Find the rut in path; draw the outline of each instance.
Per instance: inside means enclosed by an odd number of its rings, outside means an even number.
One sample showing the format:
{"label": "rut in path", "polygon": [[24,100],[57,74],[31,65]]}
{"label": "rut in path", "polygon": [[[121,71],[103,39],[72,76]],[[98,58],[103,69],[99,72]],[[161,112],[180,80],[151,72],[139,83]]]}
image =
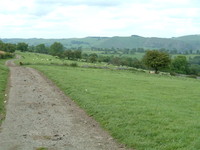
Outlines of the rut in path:
{"label": "rut in path", "polygon": [[44,147],[49,149],[47,150],[112,150],[125,149],[114,141],[106,132],[102,130],[96,122],[91,118],[87,116],[85,112],[78,107],[69,99],[55,86],[47,79],[35,70],[31,68],[16,66],[10,60],[7,63],[9,66],[11,74],[10,79],[10,87],[6,118],[0,130],[0,150],[36,150],[37,148]]}

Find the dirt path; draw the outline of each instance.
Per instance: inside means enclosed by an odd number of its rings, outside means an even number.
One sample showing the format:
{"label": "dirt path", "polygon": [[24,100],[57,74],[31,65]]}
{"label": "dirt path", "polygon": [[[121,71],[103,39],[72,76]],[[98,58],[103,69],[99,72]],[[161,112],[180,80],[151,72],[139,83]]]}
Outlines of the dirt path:
{"label": "dirt path", "polygon": [[41,147],[45,147],[49,150],[112,150],[125,149],[118,144],[104,131],[103,131],[93,119],[89,117],[69,99],[56,87],[47,79],[33,69],[25,67],[15,66],[12,61],[8,61],[7,64],[10,68],[11,73],[10,80],[10,85],[9,98],[7,106],[7,112],[6,119],[3,124],[0,131],[0,150],[35,150]]}

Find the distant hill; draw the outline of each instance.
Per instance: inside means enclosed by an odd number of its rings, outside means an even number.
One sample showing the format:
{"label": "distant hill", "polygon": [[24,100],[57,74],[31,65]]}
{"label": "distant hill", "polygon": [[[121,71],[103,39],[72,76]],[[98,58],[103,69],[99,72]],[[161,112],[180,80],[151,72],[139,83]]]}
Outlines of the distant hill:
{"label": "distant hill", "polygon": [[136,48],[155,49],[159,49],[163,48],[171,50],[177,49],[175,50],[181,51],[194,50],[192,51],[200,50],[200,35],[191,35],[178,37],[168,38],[148,37],[142,37],[137,35],[133,35],[129,37],[122,37],[118,36],[112,37],[93,37],[79,38],[59,39],[44,39],[40,38],[22,39],[18,38],[8,39],[0,39],[4,42],[15,43],[24,42],[29,44],[30,45],[37,45],[43,43],[47,45],[48,46],[55,42],[59,42],[63,44],[64,46],[69,48],[74,47],[79,47],[88,48],[92,47],[105,48]]}

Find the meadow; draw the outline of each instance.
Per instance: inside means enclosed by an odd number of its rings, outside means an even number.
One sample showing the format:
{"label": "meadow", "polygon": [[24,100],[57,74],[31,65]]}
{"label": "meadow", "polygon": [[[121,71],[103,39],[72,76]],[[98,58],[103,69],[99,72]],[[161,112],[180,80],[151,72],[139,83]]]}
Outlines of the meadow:
{"label": "meadow", "polygon": [[[157,75],[149,74],[132,70],[101,69],[77,67],[72,67],[69,65],[56,65],[63,63],[71,63],[67,60],[60,60],[54,57],[46,55],[26,53],[21,53],[22,57],[21,61],[29,66],[37,69],[42,72],[56,84],[73,100],[91,116],[97,120],[105,130],[106,130],[116,139],[127,146],[139,150],[187,150],[189,149],[196,150],[200,149],[200,116],[200,92],[200,80],[187,78]],[[84,62],[77,62],[79,66]]]}
{"label": "meadow", "polygon": [[84,61],[86,60],[82,60],[74,61],[76,60],[59,59],[58,57],[44,54],[33,53],[27,52],[25,53],[17,52],[17,54],[22,56],[21,59],[16,61],[16,62],[18,65],[20,61],[21,62],[25,65],[46,65],[63,66],[73,66],[75,64],[81,67],[101,68],[120,69],[124,68],[125,69],[129,69],[129,67],[123,66],[115,66],[111,64],[109,64],[105,62],[99,62],[91,63]]}
{"label": "meadow", "polygon": [[0,59],[0,124],[1,124],[3,117],[4,119],[5,111],[5,102],[4,104],[5,98],[5,92],[7,84],[7,80],[9,71],[7,67],[4,65],[6,60],[4,59]]}
{"label": "meadow", "polygon": [[104,53],[106,52],[100,51],[88,50],[84,50],[83,53],[85,53],[89,55],[93,53],[95,53],[99,56],[107,56],[120,57],[124,57],[137,58],[139,60],[143,57],[145,53],[141,53],[137,52],[133,54],[124,54],[121,52],[119,50],[117,54],[113,54],[108,52],[108,54]]}
{"label": "meadow", "polygon": [[182,54],[174,54],[173,53],[172,58],[179,56],[184,56],[189,60],[191,58],[193,58],[197,56],[200,56],[199,54],[190,54],[186,55]]}

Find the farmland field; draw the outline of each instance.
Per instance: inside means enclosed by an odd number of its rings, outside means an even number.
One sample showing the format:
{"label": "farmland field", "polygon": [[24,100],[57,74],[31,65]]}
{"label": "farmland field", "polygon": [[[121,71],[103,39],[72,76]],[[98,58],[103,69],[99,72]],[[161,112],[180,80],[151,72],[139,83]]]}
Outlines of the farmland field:
{"label": "farmland field", "polygon": [[144,55],[146,53],[141,53],[137,52],[133,54],[124,54],[121,52],[117,52],[120,54],[105,54],[105,52],[101,51],[96,51],[92,50],[94,51],[88,50],[84,50],[83,53],[91,54],[94,53],[98,54],[100,56],[107,56],[122,57],[127,57],[141,59]]}
{"label": "farmland field", "polygon": [[0,59],[0,122],[1,124],[1,119],[3,119],[3,115],[5,114],[4,102],[5,98],[5,91],[7,83],[8,72],[8,68],[5,66],[4,65],[4,64],[6,60]]}
{"label": "farmland field", "polygon": [[74,67],[54,65],[53,61],[61,61],[53,57],[49,60],[50,56],[37,54],[37,60],[35,54],[28,53],[24,54],[20,54],[25,56],[22,60],[30,66],[39,70],[52,80],[72,99],[79,104],[81,108],[85,109],[88,114],[92,116],[114,137],[119,141],[130,147],[140,150],[148,149],[149,150],[171,150],[178,149],[182,150],[195,149],[200,149],[200,134],[199,130],[200,114],[200,81],[195,79],[183,78],[155,75],[134,71],[103,69],[95,69],[78,67]]}
{"label": "farmland field", "polygon": [[[17,52],[17,54],[22,55],[22,57],[21,59],[16,61],[16,62],[18,65],[20,61],[21,62],[26,65],[54,65],[70,66],[70,65],[75,63],[79,66],[98,67],[110,68],[114,69],[119,68],[118,66],[114,66],[114,65],[103,62],[99,63],[99,62],[94,63],[90,63],[82,61],[83,60],[76,61],[72,60],[60,59],[54,56],[47,55],[45,54],[29,53],[30,52],[25,53]],[[120,66],[120,68],[129,68],[125,66],[124,66]]]}
{"label": "farmland field", "polygon": [[188,60],[190,58],[194,58],[196,56],[200,56],[199,54],[190,54],[186,55],[180,54],[173,54],[172,56],[173,58],[179,56],[185,56]]}

